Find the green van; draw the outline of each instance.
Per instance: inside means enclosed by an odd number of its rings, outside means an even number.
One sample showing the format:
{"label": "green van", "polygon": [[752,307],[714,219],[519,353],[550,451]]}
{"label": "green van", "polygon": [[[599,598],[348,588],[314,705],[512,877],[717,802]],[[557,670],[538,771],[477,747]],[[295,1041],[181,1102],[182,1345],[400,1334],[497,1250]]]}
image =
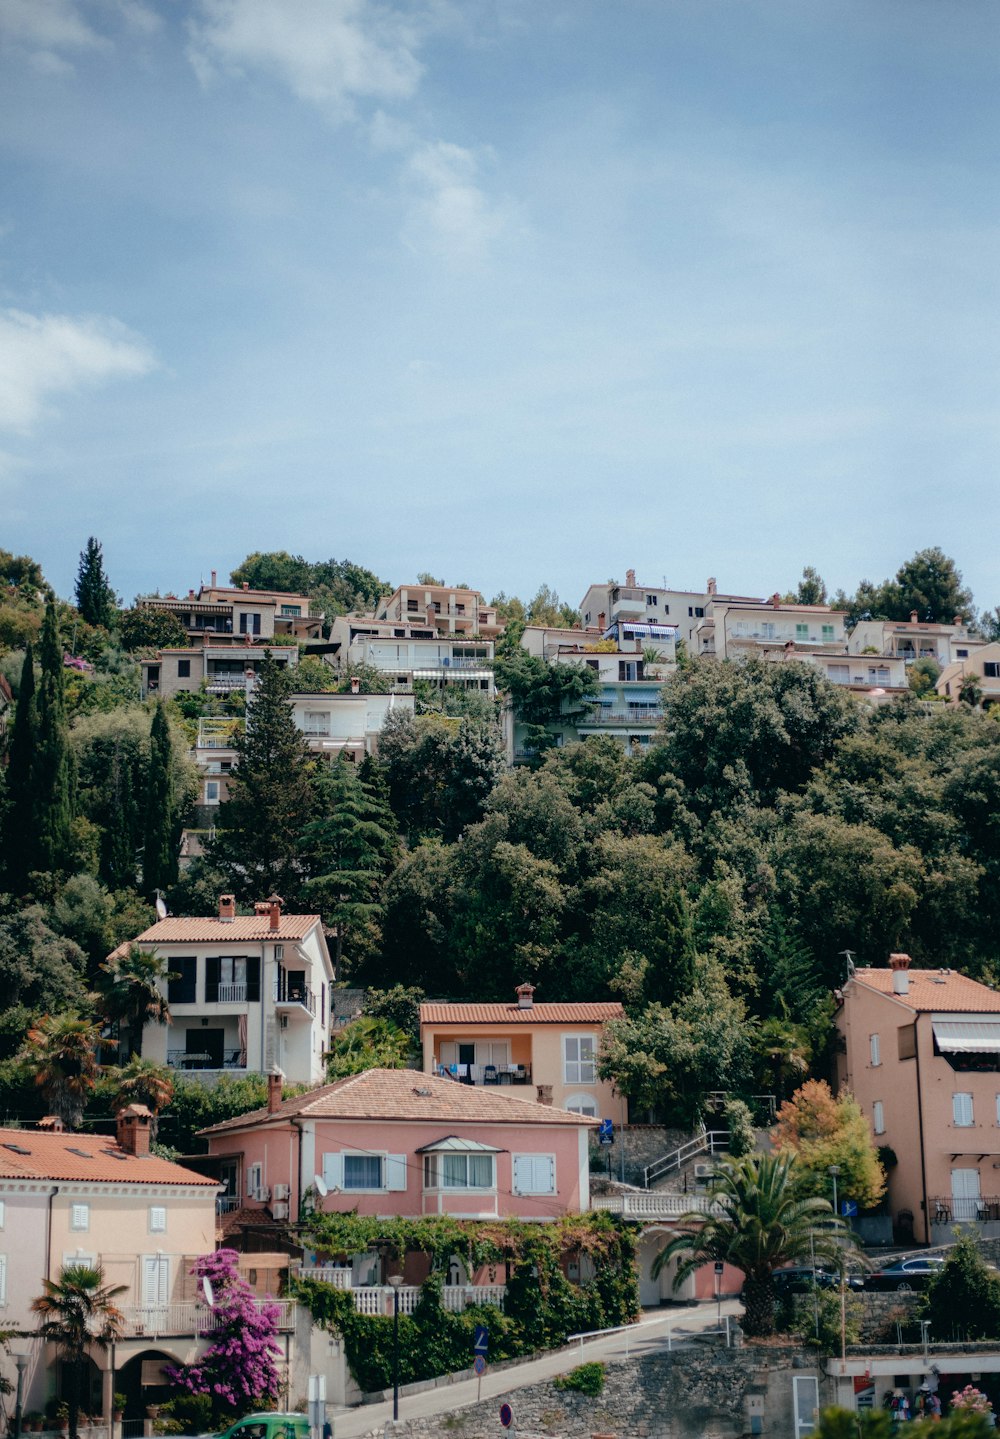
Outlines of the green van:
{"label": "green van", "polygon": [[266,1412],[248,1415],[237,1421],[219,1435],[217,1439],[309,1439],[309,1424],[307,1416],[301,1413]]}

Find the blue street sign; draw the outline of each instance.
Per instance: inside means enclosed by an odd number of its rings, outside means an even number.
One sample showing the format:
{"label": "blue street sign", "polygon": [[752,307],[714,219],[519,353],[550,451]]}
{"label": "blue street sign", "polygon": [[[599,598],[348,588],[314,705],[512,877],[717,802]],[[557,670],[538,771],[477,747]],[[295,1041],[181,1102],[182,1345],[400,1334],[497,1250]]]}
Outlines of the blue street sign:
{"label": "blue street sign", "polygon": [[513,1417],[512,1410],[510,1404],[505,1402],[500,1406],[499,1415],[501,1424],[504,1428],[508,1428],[512,1425]]}
{"label": "blue street sign", "polygon": [[488,1347],[488,1328],[484,1325],[476,1325],[474,1333],[474,1354],[479,1355],[486,1356]]}
{"label": "blue street sign", "polygon": [[841,1203],[841,1213],[844,1218],[852,1218],[858,1216],[858,1205],[856,1201],[850,1200],[843,1200]]}
{"label": "blue street sign", "polygon": [[486,1368],[486,1358],[481,1354],[476,1354],[474,1361],[474,1371],[476,1375],[481,1377]]}
{"label": "blue street sign", "polygon": [[601,1119],[599,1122],[599,1143],[602,1145],[610,1145],[614,1143],[614,1127],[612,1119]]}

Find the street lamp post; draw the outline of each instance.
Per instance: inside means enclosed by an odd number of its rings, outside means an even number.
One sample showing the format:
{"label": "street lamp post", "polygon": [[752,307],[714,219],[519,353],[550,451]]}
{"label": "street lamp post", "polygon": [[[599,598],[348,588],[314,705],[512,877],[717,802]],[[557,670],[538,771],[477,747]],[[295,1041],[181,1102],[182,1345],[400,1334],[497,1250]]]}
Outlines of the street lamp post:
{"label": "street lamp post", "polygon": [[[841,1247],[839,1255],[840,1289],[841,1331],[841,1359],[846,1360],[846,1288],[845,1255]],[[832,1180],[833,1190],[833,1208],[835,1220],[837,1216],[838,1202],[837,1179],[841,1172],[840,1167],[834,1164],[827,1167]]]}
{"label": "street lamp post", "polygon": [[388,1277],[388,1282],[393,1291],[393,1423],[397,1423],[399,1419],[399,1291],[403,1281],[402,1275],[393,1275]]}
{"label": "street lamp post", "polygon": [[16,1397],[13,1433],[14,1439],[21,1439],[23,1412],[22,1410],[24,1377],[29,1363],[29,1357],[26,1353],[13,1355],[17,1371]]}

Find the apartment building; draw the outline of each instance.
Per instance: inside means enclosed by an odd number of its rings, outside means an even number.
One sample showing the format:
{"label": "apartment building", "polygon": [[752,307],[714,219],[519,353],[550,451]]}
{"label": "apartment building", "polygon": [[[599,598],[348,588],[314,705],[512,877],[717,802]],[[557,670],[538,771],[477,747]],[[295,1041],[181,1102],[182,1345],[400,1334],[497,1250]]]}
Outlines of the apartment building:
{"label": "apartment building", "polygon": [[710,600],[741,600],[751,604],[763,602],[752,598],[718,594],[716,580],[710,577],[704,591],[680,591],[673,588],[637,585],[635,569],[628,569],[624,586],[612,581],[590,586],[580,603],[584,629],[604,631],[614,624],[668,626],[674,630],[676,639],[683,639],[691,655],[700,652],[695,637],[699,624],[704,620]]}
{"label": "apartment building", "polygon": [[143,1056],[212,1083],[222,1074],[264,1073],[278,1067],[294,1082],[317,1083],[324,1077],[324,1058],[330,1031],[330,990],[335,978],[320,916],[285,914],[276,895],[255,905],[254,916],[237,916],[233,895],[222,895],[215,917],[164,918],[115,950],[112,959],[135,945],[144,952],[157,952],[172,977],[163,986],[172,1018],[171,1025],[146,1024],[142,1034]]}
{"label": "apartment building", "polygon": [[846,647],[845,613],[822,605],[807,605],[785,602],[776,593],[767,601],[735,599],[712,594],[707,602],[704,615],[696,626],[693,653],[717,659],[739,660],[755,656],[784,658],[789,655],[794,658],[823,649],[845,651]]}
{"label": "apartment building", "polygon": [[517,988],[514,1004],[428,1001],[420,1006],[420,1027],[424,1069],[427,1074],[444,1074],[472,1086],[488,1086],[535,1094],[544,1102],[589,1117],[624,1118],[625,1100],[597,1074],[597,1060],[605,1024],[623,1016],[623,1006],[615,1002],[559,1003],[534,1004],[534,987],[525,983]]}
{"label": "apartment building", "polygon": [[471,615],[465,622],[449,615],[446,620],[464,623],[466,627],[449,631],[423,619],[411,620],[405,617],[399,621],[349,615],[338,617],[333,622],[329,639],[318,649],[335,670],[344,671],[360,665],[369,665],[390,677],[394,689],[405,692],[412,689],[414,681],[421,680],[440,686],[461,686],[492,695],[495,689],[493,675],[494,641],[492,636],[473,632]]}
{"label": "apartment building", "polygon": [[319,637],[322,618],[311,614],[309,596],[275,591],[251,590],[248,584],[235,587],[218,586],[213,570],[210,585],[201,585],[198,591],[189,588],[186,596],[166,595],[137,596],[136,608],[154,610],[175,615],[186,630],[191,645],[199,645],[209,642],[217,646],[244,642],[248,639],[268,640],[276,637],[303,640]]}
{"label": "apartment building", "polygon": [[496,609],[486,604],[479,591],[459,587],[415,584],[398,588],[380,601],[374,612],[374,620],[393,624],[415,624],[432,631],[434,635],[445,637],[461,636],[494,639],[502,632],[503,623],[498,621]]}
{"label": "apartment building", "polygon": [[154,694],[167,699],[181,693],[194,693],[204,684],[208,693],[221,696],[240,691],[249,693],[260,670],[265,652],[278,664],[293,669],[298,665],[299,654],[297,646],[285,645],[269,647],[265,644],[255,646],[246,642],[217,644],[206,641],[200,648],[163,648],[152,657],[140,660],[143,699]]}
{"label": "apartment building", "polygon": [[972,632],[961,616],[956,616],[952,624],[935,624],[919,622],[917,611],[911,611],[909,621],[861,620],[850,633],[849,648],[852,654],[875,654],[900,658],[908,665],[918,659],[931,659],[942,667],[969,659],[987,642]]}
{"label": "apartment building", "polygon": [[837,1065],[838,1086],[853,1093],[870,1122],[875,1143],[892,1149],[896,1162],[888,1168],[888,1200],[896,1230],[927,1243],[948,1242],[954,1222],[970,1226],[982,1234],[1000,1235],[1000,993],[951,969],[914,969],[907,954],[892,954],[887,968],[858,968],[843,986],[836,1022],[840,1043]]}
{"label": "apartment building", "polygon": [[947,700],[957,702],[965,679],[974,679],[978,685],[982,696],[981,703],[984,710],[1000,703],[1000,643],[982,643],[982,644],[969,650],[968,654],[945,666],[936,684],[937,693]]}

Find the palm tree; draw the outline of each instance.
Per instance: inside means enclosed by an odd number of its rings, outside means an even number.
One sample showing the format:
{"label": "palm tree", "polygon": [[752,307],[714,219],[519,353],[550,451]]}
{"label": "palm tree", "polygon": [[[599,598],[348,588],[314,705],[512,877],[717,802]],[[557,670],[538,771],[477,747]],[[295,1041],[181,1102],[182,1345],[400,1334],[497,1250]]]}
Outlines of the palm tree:
{"label": "palm tree", "polygon": [[103,1268],[82,1264],[62,1267],[58,1281],[43,1279],[43,1294],[32,1301],[31,1310],[40,1317],[38,1336],[58,1345],[67,1366],[69,1423],[69,1439],[77,1439],[81,1378],[89,1346],[104,1348],[121,1336],[124,1319],[114,1300],[126,1290],[126,1286],[106,1286]]}
{"label": "palm tree", "polygon": [[96,1055],[98,1044],[102,1042],[100,1025],[71,1011],[56,1015],[47,1015],[28,1031],[26,1042],[19,1056],[23,1068],[41,1089],[52,1112],[60,1117],[68,1127],[77,1128],[94,1087],[98,1071]]}
{"label": "palm tree", "polygon": [[822,1198],[795,1198],[796,1159],[770,1154],[753,1154],[722,1163],[710,1184],[711,1211],[686,1213],[679,1221],[680,1231],[656,1257],[652,1270],[654,1279],[674,1256],[682,1256],[673,1285],[675,1291],[692,1272],[708,1261],[724,1261],[744,1272],[744,1324],[748,1336],[764,1336],[773,1333],[775,1300],[773,1272],[787,1263],[806,1260],[814,1253],[821,1258],[834,1258],[847,1233],[844,1223],[833,1215],[830,1203]]}
{"label": "palm tree", "polygon": [[771,1075],[779,1099],[784,1102],[789,1088],[794,1088],[809,1071],[812,1055],[811,1047],[804,1028],[789,1020],[786,1007],[782,1004],[785,1013],[762,1021],[758,1034],[758,1051]]}
{"label": "palm tree", "polygon": [[973,708],[977,708],[981,705],[983,694],[982,687],[977,675],[971,674],[963,678],[959,691],[959,701]]}
{"label": "palm tree", "polygon": [[168,1067],[135,1055],[123,1066],[110,1069],[107,1074],[113,1085],[112,1109],[117,1113],[132,1103],[143,1104],[151,1110],[154,1116],[150,1126],[150,1139],[156,1139],[159,1112],[171,1103],[175,1090],[172,1074]]}
{"label": "palm tree", "polygon": [[125,953],[113,955],[100,966],[103,975],[101,1000],[103,1011],[107,1019],[127,1028],[129,1039],[129,1056],[141,1055],[143,1028],[148,1023],[168,1024],[172,1020],[162,985],[172,977],[156,951],[143,951],[133,943]]}

